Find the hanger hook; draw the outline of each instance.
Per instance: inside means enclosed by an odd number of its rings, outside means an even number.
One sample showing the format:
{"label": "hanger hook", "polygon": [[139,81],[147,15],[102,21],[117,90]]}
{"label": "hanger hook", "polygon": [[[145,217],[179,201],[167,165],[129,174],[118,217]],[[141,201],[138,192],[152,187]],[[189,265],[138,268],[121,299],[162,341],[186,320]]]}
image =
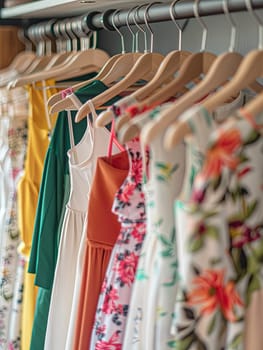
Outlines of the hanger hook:
{"label": "hanger hook", "polygon": [[137,34],[132,30],[130,25],[129,22],[130,15],[133,10],[137,9],[138,6],[136,6],[132,8],[128,11],[126,19],[126,23],[127,27],[130,32],[132,36],[132,52],[135,52],[137,48],[138,45],[137,44],[136,40],[137,40],[136,36]]}
{"label": "hanger hook", "polygon": [[200,16],[199,11],[199,4],[200,0],[195,0],[193,9],[194,11],[195,18],[196,18],[202,27],[203,28],[202,41],[201,48],[201,52],[205,51],[207,39],[207,34],[208,30],[206,25],[205,23]]}
{"label": "hanger hook", "polygon": [[183,31],[182,29],[176,21],[174,8],[176,3],[181,0],[175,0],[171,3],[170,10],[169,8],[171,18],[173,22],[176,26],[179,32],[179,36],[178,49],[180,52],[182,49],[182,35]]}
{"label": "hanger hook", "polygon": [[257,22],[258,26],[259,38],[258,45],[258,49],[263,49],[263,23],[259,16],[258,16],[253,8],[251,0],[245,0],[245,2],[247,9],[250,14],[254,19]]}
{"label": "hanger hook", "polygon": [[152,29],[149,24],[149,10],[152,6],[156,4],[160,4],[160,2],[153,2],[155,3],[150,3],[146,8],[144,14],[144,18],[145,24],[147,28],[150,33],[150,51],[152,54],[153,50],[154,36]]}
{"label": "hanger hook", "polygon": [[120,11],[120,9],[118,9],[114,11],[112,15],[112,25],[116,31],[119,35],[121,39],[121,52],[123,55],[126,51],[125,52],[125,47],[124,36],[116,25],[115,20],[116,17],[115,17]]}
{"label": "hanger hook", "polygon": [[19,39],[21,43],[25,45],[25,51],[27,51],[32,52],[33,50],[33,45],[31,41],[27,38],[25,33],[25,29],[19,29],[17,33],[18,39]]}
{"label": "hanger hook", "polygon": [[72,21],[68,21],[67,23],[66,21],[65,29],[67,32],[67,33],[71,39],[71,48],[73,51],[77,51],[78,47],[77,41],[77,37],[74,32],[72,28]]}
{"label": "hanger hook", "polygon": [[143,33],[144,37],[144,51],[146,54],[147,50],[147,34],[143,27],[140,25],[139,24],[136,20],[136,15],[138,15],[138,11],[145,6],[145,4],[141,4],[143,5],[138,6],[135,11],[133,16],[134,22],[137,28]]}
{"label": "hanger hook", "polygon": [[225,15],[231,26],[231,34],[230,41],[229,52],[233,52],[235,51],[236,39],[237,28],[232,16],[230,13],[228,3],[229,5],[229,0],[223,0],[223,10]]}

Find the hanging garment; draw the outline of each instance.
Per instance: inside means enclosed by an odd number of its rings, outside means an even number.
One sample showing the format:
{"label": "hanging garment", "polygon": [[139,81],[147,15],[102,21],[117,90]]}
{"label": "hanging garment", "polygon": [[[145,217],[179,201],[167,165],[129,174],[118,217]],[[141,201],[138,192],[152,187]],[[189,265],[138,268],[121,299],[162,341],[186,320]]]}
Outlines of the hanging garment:
{"label": "hanging garment", "polygon": [[[5,221],[1,223],[0,248],[0,283],[1,287],[0,298],[1,331],[0,340],[1,348],[5,349],[13,346],[20,347],[21,337],[21,313],[22,315],[20,291],[16,288],[21,276],[21,267],[23,263],[17,253],[17,249],[20,239],[18,224],[17,189],[17,185],[23,171],[27,137],[28,98],[27,93],[22,89],[15,89],[11,91],[2,88],[1,92],[0,111],[1,118],[6,125],[8,117],[8,127],[6,135],[1,135],[1,140],[8,140],[8,149],[5,160],[1,165],[3,171],[2,175],[6,178],[6,188],[2,182],[1,187],[2,191],[1,196],[2,200],[7,199],[5,210]],[[3,190],[8,188],[8,197],[3,196]]]}
{"label": "hanging garment", "polygon": [[[145,234],[146,219],[144,197],[142,190],[143,172],[141,151],[139,138],[137,138],[126,144],[130,165],[129,174],[117,193],[113,207],[113,212],[118,215],[121,225],[121,229],[116,243],[114,247],[103,284],[97,307],[95,322],[89,349],[103,349],[110,346],[121,348],[124,335],[131,293],[140,253]],[[116,109],[114,105],[113,109],[116,118],[120,112],[120,108]]]}
{"label": "hanging garment", "polygon": [[[173,338],[171,334],[171,326],[174,315],[173,309],[178,281],[178,272],[177,249],[173,207],[174,200],[185,188],[184,180],[185,174],[185,166],[184,145],[181,144],[171,151],[166,151],[163,146],[164,133],[159,133],[150,146],[150,164],[149,179],[144,187],[147,200],[147,233],[139,263],[130,306],[124,344],[124,348],[131,349],[169,349],[173,343]],[[167,103],[141,115],[139,123],[141,128],[148,122],[154,119],[171,104]],[[241,95],[234,102],[217,111],[217,115],[222,118],[226,111],[232,111],[243,102]],[[147,295],[140,292],[147,289]]]}
{"label": "hanging garment", "polygon": [[[147,213],[147,233],[139,263],[131,301],[127,327],[125,337],[124,348],[153,349],[165,349],[165,344],[170,337],[170,327],[172,319],[172,314],[173,302],[169,295],[175,292],[175,287],[177,280],[177,266],[175,238],[175,230],[173,216],[173,203],[174,199],[179,193],[182,186],[184,171],[184,160],[183,156],[184,148],[183,144],[175,150],[170,151],[166,151],[163,146],[163,142],[164,132],[157,136],[150,146],[150,155],[149,180],[144,185],[144,189],[146,197]],[[149,112],[142,114],[139,123],[141,127],[158,116],[160,112],[166,109],[170,104],[165,104]],[[141,293],[142,290],[147,290],[147,293]]]}
{"label": "hanging garment", "polygon": [[[18,228],[17,207],[17,185],[23,171],[24,165],[24,160],[26,148],[27,130],[27,114],[20,116],[10,116],[9,120],[8,135],[8,143],[9,147],[8,152],[10,159],[11,167],[6,175],[10,181],[9,195],[6,210],[6,219],[3,225],[3,230],[1,238],[0,280],[1,290],[0,294],[1,324],[0,347],[5,348],[10,347],[9,338],[10,332],[12,332],[10,320],[12,309],[12,304],[14,296],[14,286],[16,278],[18,259],[17,248],[20,241]],[[18,343],[21,339],[17,339]]]}
{"label": "hanging garment", "polygon": [[[49,308],[52,288],[62,224],[70,192],[69,165],[67,152],[70,148],[69,123],[68,124],[67,113],[63,111],[59,115],[52,137],[47,154],[42,179],[34,228],[34,232],[29,265],[29,273],[35,273],[35,284],[39,287],[30,348],[33,349],[43,349],[44,345]],[[77,91],[76,96],[83,102],[90,98],[96,96],[107,89],[105,85],[99,81],[94,81],[93,83]],[[76,112],[72,111],[71,116],[75,144],[79,143],[87,127],[87,120],[83,119],[79,124],[74,122]]]}
{"label": "hanging garment", "polygon": [[[26,261],[25,267],[27,272],[28,262],[31,246],[35,214],[44,161],[49,141],[50,132],[52,127],[52,123],[56,118],[52,118],[52,122],[48,118],[45,107],[45,101],[42,83],[38,83],[29,87],[29,109],[30,107],[28,122],[28,141],[25,164],[25,170],[24,175],[20,182],[18,189],[19,217],[19,225],[22,241],[19,247],[19,251]],[[17,284],[20,291],[23,287],[22,335],[21,350],[29,350],[32,328],[37,290],[34,284],[33,276],[25,272],[24,277],[24,286]],[[47,98],[57,91],[52,88],[46,90]],[[46,81],[46,86],[54,86],[54,81]]]}
{"label": "hanging garment", "polygon": [[[88,259],[85,260],[84,271],[87,271],[85,285],[81,285],[82,290],[84,289],[87,296],[84,300],[84,308],[85,322],[83,322],[83,331],[88,339],[88,332],[92,330],[96,309],[101,288],[103,282],[113,246],[116,242],[117,236],[120,229],[120,224],[117,219],[116,215],[111,212],[112,204],[117,191],[127,176],[129,167],[127,152],[125,151],[119,154],[98,159],[96,171],[91,189],[90,198],[88,209],[88,218],[87,233],[85,237],[85,244],[86,248],[85,255]],[[82,339],[80,347],[84,347],[84,343]]]}
{"label": "hanging garment", "polygon": [[[96,118],[96,113],[93,107],[92,114],[93,117],[92,124],[87,116],[87,128],[82,139],[75,147],[74,143],[68,152],[69,162],[71,189],[63,224],[56,268],[50,306],[45,342],[45,349],[65,349],[66,341],[70,318],[71,307],[73,298],[75,277],[77,260],[81,237],[86,227],[86,216],[90,187],[94,174],[97,158],[107,153],[107,142],[109,137],[109,133],[107,129],[97,129],[92,126]],[[72,144],[74,138],[72,132],[72,128],[70,128],[70,139]],[[118,152],[118,148],[114,146],[114,153]],[[78,99],[74,94],[74,100]],[[78,105],[82,106],[80,100]]]}
{"label": "hanging garment", "polygon": [[[262,154],[262,137],[263,115],[250,116],[240,112],[235,115],[221,127],[215,130],[211,137],[211,121],[205,110],[197,119],[191,119],[191,125],[195,140],[203,148],[206,156],[202,170],[195,179],[192,194],[192,200],[187,203],[179,203],[176,207],[176,214],[179,218],[188,220],[179,263],[181,278],[180,288],[182,297],[176,304],[175,330],[176,334],[175,340],[177,344],[182,344],[182,349],[191,349],[190,342],[194,346],[200,346],[217,350],[234,348],[241,349],[254,349],[258,350],[262,348],[262,331],[258,325],[259,321],[259,313],[253,313],[258,302],[258,311],[262,309],[262,249],[263,245],[262,236],[263,229],[262,212],[262,178],[263,173]],[[204,139],[210,135],[210,141],[205,144]],[[199,130],[200,122],[207,127]]]}
{"label": "hanging garment", "polygon": [[[80,266],[84,264],[82,275],[81,290],[79,298],[78,309],[76,317],[76,326],[73,325],[74,344],[70,345],[75,349],[87,348],[90,343],[90,339],[98,300],[102,285],[111,254],[112,249],[117,239],[120,229],[120,225],[116,226],[117,217],[114,215],[110,215],[107,231],[101,229],[100,234],[97,236],[95,229],[97,222],[92,220],[87,231],[87,236],[81,249],[83,257],[82,264]],[[110,172],[114,186],[110,187],[112,192],[107,195],[109,205],[108,209],[110,214],[112,208],[112,204],[116,193],[124,181],[123,177],[124,173],[122,170],[122,178],[118,177],[117,176],[119,166],[116,162]],[[126,101],[128,104],[129,96],[126,96],[125,98],[113,104],[109,109],[112,113],[112,118],[114,118],[115,114],[112,110],[117,108],[121,111],[122,106],[126,106]],[[103,202],[90,202],[90,206],[88,210],[88,216],[90,211],[98,210],[99,212],[105,210]],[[110,179],[105,180],[106,185]],[[97,209],[96,203],[100,208],[102,209]],[[94,302],[90,303],[91,297]],[[101,241],[97,238],[95,238],[100,236]],[[98,269],[93,269],[95,265]],[[127,160],[127,154],[124,158]],[[72,349],[69,346],[67,350]],[[102,227],[100,223],[98,227]],[[96,284],[94,287],[94,280]]]}

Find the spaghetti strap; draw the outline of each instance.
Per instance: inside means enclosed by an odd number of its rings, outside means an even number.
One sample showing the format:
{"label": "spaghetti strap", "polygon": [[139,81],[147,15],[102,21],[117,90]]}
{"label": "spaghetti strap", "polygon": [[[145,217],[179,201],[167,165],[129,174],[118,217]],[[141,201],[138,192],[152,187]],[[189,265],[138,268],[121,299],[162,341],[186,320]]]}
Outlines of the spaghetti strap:
{"label": "spaghetti strap", "polygon": [[73,129],[71,114],[70,110],[67,110],[68,125],[69,129],[70,143],[71,149],[74,148],[75,144]]}
{"label": "spaghetti strap", "polygon": [[87,103],[89,105],[92,116],[92,122],[93,124],[96,120],[98,116],[97,114],[93,103],[92,100],[88,100]]}

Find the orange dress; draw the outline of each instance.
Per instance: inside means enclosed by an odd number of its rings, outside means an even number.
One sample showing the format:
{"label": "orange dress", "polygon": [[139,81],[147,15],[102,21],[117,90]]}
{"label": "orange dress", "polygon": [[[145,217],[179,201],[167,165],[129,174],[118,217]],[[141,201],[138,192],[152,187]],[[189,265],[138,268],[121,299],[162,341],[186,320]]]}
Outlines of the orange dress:
{"label": "orange dress", "polygon": [[88,211],[88,221],[84,262],[80,295],[74,341],[74,349],[88,349],[96,311],[99,296],[106,271],[114,244],[120,231],[120,224],[117,217],[111,210],[115,195],[127,176],[129,167],[128,157],[126,151],[109,157],[102,157],[98,159],[96,170],[91,190]]}

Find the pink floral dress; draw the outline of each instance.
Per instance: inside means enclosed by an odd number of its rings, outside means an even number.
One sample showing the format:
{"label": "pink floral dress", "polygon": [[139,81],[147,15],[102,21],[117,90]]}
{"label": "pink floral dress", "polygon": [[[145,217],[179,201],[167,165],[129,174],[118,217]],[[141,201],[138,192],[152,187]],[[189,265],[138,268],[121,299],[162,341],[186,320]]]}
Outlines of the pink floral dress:
{"label": "pink floral dress", "polygon": [[123,341],[131,294],[133,283],[135,278],[136,270],[146,230],[145,198],[142,189],[143,173],[141,149],[139,139],[134,139],[126,144],[130,165],[129,173],[126,179],[116,195],[115,201],[113,205],[113,212],[117,214],[121,223],[121,229],[115,246],[113,250],[104,281],[98,303],[90,347],[91,350],[121,349]]}

